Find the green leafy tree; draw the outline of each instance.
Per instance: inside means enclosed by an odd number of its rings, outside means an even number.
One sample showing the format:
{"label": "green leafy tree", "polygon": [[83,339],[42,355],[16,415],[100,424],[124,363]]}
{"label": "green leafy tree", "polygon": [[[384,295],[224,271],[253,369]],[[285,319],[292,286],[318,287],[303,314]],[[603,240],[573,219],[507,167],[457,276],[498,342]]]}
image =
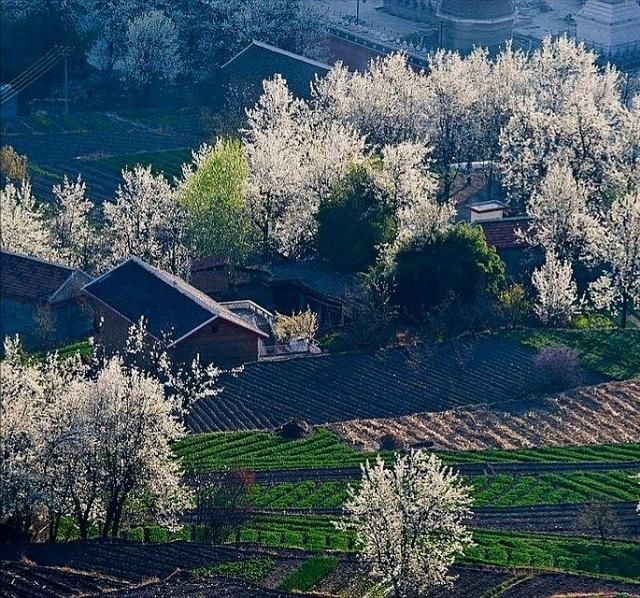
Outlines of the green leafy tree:
{"label": "green leafy tree", "polygon": [[194,254],[204,257],[218,255],[229,256],[235,263],[242,263],[255,254],[257,247],[255,231],[249,219],[245,204],[248,164],[240,143],[232,140],[219,140],[213,147],[205,145],[196,153],[192,164],[183,168],[184,179],[180,188],[179,199],[187,213],[190,244]]}
{"label": "green leafy tree", "polygon": [[317,216],[317,250],[319,255],[338,270],[350,272],[364,272],[375,263],[379,253],[379,246],[392,241],[395,234],[395,222],[393,208],[386,201],[376,180],[376,174],[371,164],[353,165],[343,180],[335,186],[329,198],[321,204]]}
{"label": "green leafy tree", "polygon": [[434,241],[418,246],[410,245],[400,250],[396,257],[395,272],[395,301],[410,313],[417,315],[451,301],[471,305],[487,298],[496,298],[505,283],[505,266],[495,250],[487,245],[481,228],[460,224],[437,236]]}

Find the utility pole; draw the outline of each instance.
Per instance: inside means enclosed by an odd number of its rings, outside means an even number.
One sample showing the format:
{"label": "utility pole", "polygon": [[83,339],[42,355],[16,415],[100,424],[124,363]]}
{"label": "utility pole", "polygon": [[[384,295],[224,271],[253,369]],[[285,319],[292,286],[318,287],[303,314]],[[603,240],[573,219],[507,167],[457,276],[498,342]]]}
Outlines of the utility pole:
{"label": "utility pole", "polygon": [[360,24],[359,23],[360,5],[360,0],[357,0],[356,7],[356,25]]}
{"label": "utility pole", "polygon": [[64,99],[65,105],[65,114],[68,114],[69,108],[68,82],[68,56],[65,52],[64,61],[64,91],[65,101]]}

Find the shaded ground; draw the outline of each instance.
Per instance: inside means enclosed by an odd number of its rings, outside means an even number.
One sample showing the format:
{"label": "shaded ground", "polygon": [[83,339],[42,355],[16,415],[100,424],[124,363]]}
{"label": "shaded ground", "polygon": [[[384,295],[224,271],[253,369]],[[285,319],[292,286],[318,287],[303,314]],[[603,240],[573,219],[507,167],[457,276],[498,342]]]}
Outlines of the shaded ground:
{"label": "shaded ground", "polygon": [[[265,361],[246,365],[241,375],[223,377],[220,382],[224,390],[220,395],[196,402],[188,417],[188,425],[193,433],[203,432],[269,428],[278,426],[295,416],[314,424],[364,418],[400,416],[423,412],[439,412],[471,405],[504,403],[526,399],[535,387],[535,351],[494,336],[483,336],[476,338],[465,338],[439,344],[395,349],[373,353],[353,353],[331,354],[277,361]],[[593,384],[603,381],[603,376],[584,371],[584,383]]]}
{"label": "shaded ground", "polygon": [[18,119],[3,136],[3,144],[12,145],[18,153],[27,155],[29,161],[31,181],[35,196],[44,202],[50,198],[52,185],[60,183],[65,174],[74,180],[80,173],[86,183],[89,197],[98,204],[112,198],[120,181],[120,168],[126,165],[132,166],[137,163],[157,165],[158,170],[167,170],[170,176],[178,172],[180,164],[189,153],[189,148],[196,148],[203,139],[202,134],[190,129],[188,120],[194,116],[185,115],[184,127],[156,127],[108,113],[87,113],[67,116],[48,115],[45,123],[39,123],[36,117]]}

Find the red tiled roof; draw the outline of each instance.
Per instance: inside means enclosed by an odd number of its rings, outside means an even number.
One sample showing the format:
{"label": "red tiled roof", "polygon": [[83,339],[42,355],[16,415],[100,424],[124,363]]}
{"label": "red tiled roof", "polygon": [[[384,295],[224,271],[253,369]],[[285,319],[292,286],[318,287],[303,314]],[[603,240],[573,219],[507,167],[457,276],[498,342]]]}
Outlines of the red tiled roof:
{"label": "red tiled roof", "polygon": [[483,230],[488,244],[498,249],[512,249],[516,248],[523,249],[527,247],[527,243],[518,236],[518,231],[526,232],[528,228],[529,218],[525,217],[516,217],[512,218],[507,218],[483,221],[477,223]]}
{"label": "red tiled roof", "polygon": [[0,250],[0,293],[4,296],[8,296],[25,301],[44,301],[49,299],[70,277],[75,270],[66,266],[11,252],[4,250]]}

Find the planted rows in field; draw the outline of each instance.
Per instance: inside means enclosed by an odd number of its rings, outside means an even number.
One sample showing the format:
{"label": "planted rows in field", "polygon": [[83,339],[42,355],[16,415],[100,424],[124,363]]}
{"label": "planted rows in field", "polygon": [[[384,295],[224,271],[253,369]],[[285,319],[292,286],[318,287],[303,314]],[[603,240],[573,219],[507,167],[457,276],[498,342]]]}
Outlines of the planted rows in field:
{"label": "planted rows in field", "polygon": [[[183,459],[183,465],[188,469],[206,471],[237,467],[242,467],[257,470],[270,470],[357,467],[367,459],[375,459],[377,453],[359,451],[341,440],[336,434],[325,428],[317,428],[312,436],[301,440],[287,441],[278,435],[267,432],[240,432],[192,435],[174,445],[174,453]],[[537,448],[514,451],[496,450],[463,452],[459,451],[437,451],[446,462],[454,464],[519,463],[572,463],[595,462],[607,463],[640,461],[640,444],[615,445]],[[382,452],[384,459],[392,458],[392,452]]]}
{"label": "planted rows in field", "polygon": [[[611,501],[630,502],[640,500],[640,486],[629,472],[604,473],[542,474],[538,476],[516,476],[506,475],[473,477],[466,481],[471,485],[475,507],[499,507],[587,503],[591,501],[613,502]],[[254,486],[251,490],[250,497],[253,505],[259,509],[287,509],[292,508],[329,509],[341,507],[348,496],[348,483],[339,481],[319,483],[312,481],[305,481],[296,483],[285,483],[272,486]]]}
{"label": "planted rows in field", "polygon": [[383,436],[392,434],[407,445],[429,441],[440,447],[453,450],[520,449],[531,446],[556,446],[640,442],[640,379],[624,382],[587,386],[543,400],[524,409],[514,402],[511,409],[506,405],[487,405],[445,411],[438,413],[423,413],[406,416],[375,419],[359,419],[331,424],[331,428],[347,441],[369,447],[376,446]]}
{"label": "planted rows in field", "polygon": [[[633,579],[640,577],[640,544],[632,542],[611,541],[605,544],[583,538],[537,534],[523,534],[477,530],[474,534],[475,546],[467,550],[464,561],[512,567],[529,567],[543,569],[555,569],[618,576]],[[253,543],[269,546],[296,547],[311,550],[355,550],[355,539],[352,533],[335,530],[330,517],[262,516],[247,524],[235,537],[235,541]]]}
{"label": "planted rows in field", "polygon": [[276,427],[295,417],[317,424],[363,418],[391,417],[423,412],[437,412],[470,405],[501,404],[528,397],[531,392],[535,352],[495,337],[487,337],[452,341],[434,345],[395,349],[373,353],[351,353],[320,355],[297,359],[258,362],[246,365],[241,375],[222,377],[222,394],[196,402],[188,418],[188,425],[192,432],[226,431],[244,429],[260,429]]}

